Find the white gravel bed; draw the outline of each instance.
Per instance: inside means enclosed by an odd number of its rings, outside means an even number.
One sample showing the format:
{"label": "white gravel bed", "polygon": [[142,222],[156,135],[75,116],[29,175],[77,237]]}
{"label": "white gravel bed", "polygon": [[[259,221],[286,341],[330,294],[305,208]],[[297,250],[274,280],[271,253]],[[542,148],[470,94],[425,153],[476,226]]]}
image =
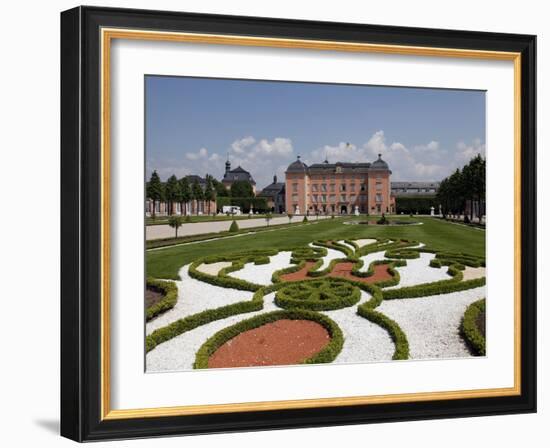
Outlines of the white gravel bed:
{"label": "white gravel bed", "polygon": [[[334,259],[345,258],[346,256],[343,252],[333,249],[327,248],[323,248],[327,250],[327,255],[321,260],[323,260],[323,264],[321,266],[318,270],[322,270],[327,268],[332,260]],[[322,247],[320,246],[316,246],[312,244],[310,244],[310,246],[315,247]]]}
{"label": "white gravel bed", "polygon": [[207,263],[200,264],[197,268],[198,271],[211,275],[216,276],[222,268],[228,267],[232,265],[232,262],[215,262],[217,263],[205,264]]}
{"label": "white gravel bed", "polygon": [[182,334],[158,346],[146,355],[146,372],[152,372],[187,370],[193,369],[196,353],[206,340],[220,330],[250,317],[279,309],[273,303],[275,292],[264,296],[264,309],[256,312],[242,314],[233,316],[204,325]]}
{"label": "white gravel bed", "polygon": [[376,310],[397,322],[406,335],[409,343],[411,359],[471,357],[459,332],[460,321],[467,307],[473,302],[486,296],[485,286],[469,290],[439,295],[410,299],[385,300]]}
{"label": "white gravel bed", "polygon": [[350,244],[349,244],[343,240],[338,241],[336,242],[344,246],[349,248],[350,249],[354,252],[355,252],[355,247]]}
{"label": "white gravel bed", "polygon": [[146,334],[149,334],[156,329],[163,327],[179,319],[205,310],[215,308],[242,301],[252,299],[253,293],[248,291],[220,287],[191,278],[188,273],[189,264],[181,268],[179,274],[182,281],[177,281],[178,293],[178,300],[175,306],[170,310],[159,316],[146,324]]}
{"label": "white gravel bed", "polygon": [[473,268],[473,267],[466,266],[464,271],[463,272],[463,281],[475,279],[485,277],[486,275],[486,268],[484,267]]}
{"label": "white gravel bed", "polygon": [[447,280],[453,278],[447,274],[448,267],[446,266],[439,268],[430,267],[429,264],[431,259],[435,258],[435,254],[431,253],[420,253],[420,257],[416,259],[406,259],[407,264],[408,265],[396,268],[400,275],[400,281],[398,285],[392,286],[384,289],[393,289],[420,284],[433,282],[441,280]]}
{"label": "white gravel bed", "polygon": [[271,256],[268,264],[255,265],[254,263],[248,263],[240,270],[229,273],[230,276],[254,283],[264,285],[268,285],[272,284],[272,274],[276,271],[290,266],[291,252],[289,251],[283,251],[274,256]]}
{"label": "white gravel bed", "polygon": [[376,243],[378,241],[375,239],[357,239],[359,240],[354,240],[356,244],[357,244],[359,248],[364,247],[364,246]]}
{"label": "white gravel bed", "polygon": [[[342,330],[344,337],[344,345],[342,350],[333,363],[359,363],[368,362],[387,361],[391,360],[395,349],[395,346],[388,332],[383,328],[356,314],[357,305],[346,308],[337,310],[322,312],[336,322]],[[370,295],[362,290],[362,297],[360,303],[370,299]]]}
{"label": "white gravel bed", "polygon": [[385,251],[374,252],[361,257],[359,258],[363,261],[363,265],[359,271],[363,272],[367,271],[370,265],[373,261],[379,260],[383,260],[387,259],[384,256],[384,255],[386,251],[384,250]]}

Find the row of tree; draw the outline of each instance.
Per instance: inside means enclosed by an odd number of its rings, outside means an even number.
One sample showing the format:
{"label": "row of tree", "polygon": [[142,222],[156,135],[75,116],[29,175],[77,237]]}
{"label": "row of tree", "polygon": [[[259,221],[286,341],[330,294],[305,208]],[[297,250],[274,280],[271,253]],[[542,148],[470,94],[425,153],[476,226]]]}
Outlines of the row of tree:
{"label": "row of tree", "polygon": [[[441,183],[436,196],[438,203],[441,204],[443,215],[464,216],[464,220],[471,221],[474,217],[474,208],[477,213],[477,217],[481,222],[481,218],[484,213],[486,188],[486,160],[478,154],[466,165],[462,169],[458,169],[448,177],[444,179]],[[473,206],[477,203],[477,207]]]}
{"label": "row of tree", "polygon": [[176,208],[176,204],[180,204],[183,214],[187,214],[187,204],[191,204],[197,210],[199,202],[204,201],[207,205],[207,213],[210,214],[217,211],[211,209],[211,204],[218,197],[249,198],[254,198],[254,194],[252,186],[248,181],[237,181],[232,184],[229,190],[220,182],[207,173],[206,178],[206,183],[204,189],[196,178],[192,183],[187,176],[179,179],[174,175],[170,176],[166,182],[162,182],[157,172],[153,171],[149,180],[146,184],[146,194],[147,198],[153,201],[152,214],[154,219],[156,211],[155,203],[159,202],[168,202],[168,207],[167,214],[174,215]]}

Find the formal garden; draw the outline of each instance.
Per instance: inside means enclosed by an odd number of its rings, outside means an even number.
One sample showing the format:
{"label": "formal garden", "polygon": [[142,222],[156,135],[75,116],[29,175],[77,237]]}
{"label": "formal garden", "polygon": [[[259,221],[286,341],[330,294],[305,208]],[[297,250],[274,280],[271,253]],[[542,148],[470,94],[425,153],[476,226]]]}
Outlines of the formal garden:
{"label": "formal garden", "polygon": [[[178,370],[325,363],[353,363],[442,358],[459,358],[485,355],[485,231],[430,217],[395,217],[390,218],[395,225],[354,225],[351,217],[313,221],[269,231],[239,234],[229,239],[221,238],[147,250],[146,327],[145,347],[147,372]],[[366,221],[358,216],[357,222]]]}

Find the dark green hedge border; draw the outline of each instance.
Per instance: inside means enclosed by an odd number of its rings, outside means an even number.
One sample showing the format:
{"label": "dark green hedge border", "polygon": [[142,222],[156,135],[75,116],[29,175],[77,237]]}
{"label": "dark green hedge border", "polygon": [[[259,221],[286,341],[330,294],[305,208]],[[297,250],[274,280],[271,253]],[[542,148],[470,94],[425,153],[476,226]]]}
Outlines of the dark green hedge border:
{"label": "dark green hedge border", "polygon": [[194,367],[196,369],[207,369],[210,356],[225,343],[242,333],[282,319],[299,320],[310,320],[321,324],[328,332],[331,338],[330,342],[320,351],[316,354],[302,362],[302,364],[309,364],[328,363],[333,361],[340,352],[343,346],[344,338],[342,332],[336,323],[331,319],[321,314],[310,311],[302,310],[285,310],[283,311],[276,311],[259,315],[242,321],[221,330],[208,339],[200,348],[197,352]]}
{"label": "dark green hedge border", "polygon": [[[340,309],[352,306],[359,302],[361,298],[361,290],[348,282],[330,279],[317,281],[288,283],[277,291],[275,298],[275,304],[281,308],[288,309],[302,309],[314,311],[326,311]],[[311,293],[310,288],[317,288]]]}
{"label": "dark green hedge border", "polygon": [[473,354],[477,356],[486,356],[486,342],[484,337],[479,330],[476,322],[478,317],[481,312],[485,311],[486,302],[484,298],[480,300],[472,303],[466,310],[462,319],[460,329],[463,337]]}
{"label": "dark green hedge border", "polygon": [[159,302],[146,309],[146,321],[149,321],[160,314],[165,312],[174,307],[178,299],[178,290],[177,285],[173,282],[154,279],[149,277],[146,281],[146,286],[161,291],[164,296]]}

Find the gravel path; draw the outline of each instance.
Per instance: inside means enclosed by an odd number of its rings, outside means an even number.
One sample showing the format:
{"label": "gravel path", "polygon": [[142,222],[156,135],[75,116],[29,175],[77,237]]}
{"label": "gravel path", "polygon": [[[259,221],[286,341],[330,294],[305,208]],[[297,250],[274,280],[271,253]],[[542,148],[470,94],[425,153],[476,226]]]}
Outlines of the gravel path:
{"label": "gravel path", "polygon": [[360,248],[365,246],[368,245],[376,243],[378,241],[375,239],[357,239],[359,240],[355,240],[355,242],[358,246]]}
{"label": "gravel path", "polygon": [[363,272],[367,271],[370,265],[373,261],[380,260],[385,260],[385,259],[384,255],[386,251],[381,251],[377,252],[371,253],[361,257],[359,258],[363,261],[363,265],[359,271]]}
{"label": "gravel path", "polygon": [[208,264],[204,263],[198,266],[197,270],[204,273],[215,276],[218,274],[220,270],[226,267],[232,266],[232,262],[216,262],[218,263],[214,263]]}
{"label": "gravel path", "polygon": [[447,273],[447,267],[435,268],[429,266],[430,260],[436,257],[434,253],[420,253],[420,257],[416,259],[406,259],[408,265],[396,268],[400,275],[400,281],[398,285],[389,287],[384,289],[393,289],[425,283],[429,283],[441,280],[447,280],[451,278]]}
{"label": "gravel path", "polygon": [[268,285],[272,284],[272,274],[276,271],[290,266],[291,252],[289,251],[283,251],[274,256],[270,256],[270,264],[257,265],[250,263],[245,264],[244,268],[238,271],[233,272],[229,274],[230,276],[258,284],[264,285]]}
{"label": "gravel path", "polygon": [[[325,249],[327,250],[327,254],[323,259],[323,263],[319,269],[317,270],[322,270],[327,268],[332,260],[335,259],[341,258],[345,258],[345,254],[342,252],[334,249],[326,248]],[[322,247],[320,246],[315,246],[314,244],[310,244],[311,247]]]}
{"label": "gravel path", "polygon": [[486,276],[486,268],[484,267],[473,268],[473,267],[466,266],[464,271],[463,272],[463,279],[464,281],[484,277]]}
{"label": "gravel path", "polygon": [[[395,349],[395,345],[386,330],[379,326],[356,314],[357,306],[331,311],[323,312],[337,323],[340,327],[344,335],[344,345],[342,350],[334,362],[337,363],[359,363],[366,362],[387,361],[391,360]],[[369,299],[370,295],[362,290],[362,296],[360,304]]]}
{"label": "gravel path", "polygon": [[233,303],[252,299],[253,293],[248,291],[219,287],[191,278],[188,273],[189,265],[185,265],[179,272],[182,281],[176,281],[178,288],[178,300],[174,308],[159,316],[146,324],[146,334],[149,334],[156,329],[163,327],[179,319],[209,309],[216,308]]}
{"label": "gravel path", "polygon": [[467,357],[471,356],[464,343],[459,333],[459,327],[461,319],[466,309],[471,303],[484,297],[486,293],[485,286],[464,291],[412,299],[400,299],[383,301],[376,310],[396,321],[407,336],[410,350],[410,357],[414,359]]}

